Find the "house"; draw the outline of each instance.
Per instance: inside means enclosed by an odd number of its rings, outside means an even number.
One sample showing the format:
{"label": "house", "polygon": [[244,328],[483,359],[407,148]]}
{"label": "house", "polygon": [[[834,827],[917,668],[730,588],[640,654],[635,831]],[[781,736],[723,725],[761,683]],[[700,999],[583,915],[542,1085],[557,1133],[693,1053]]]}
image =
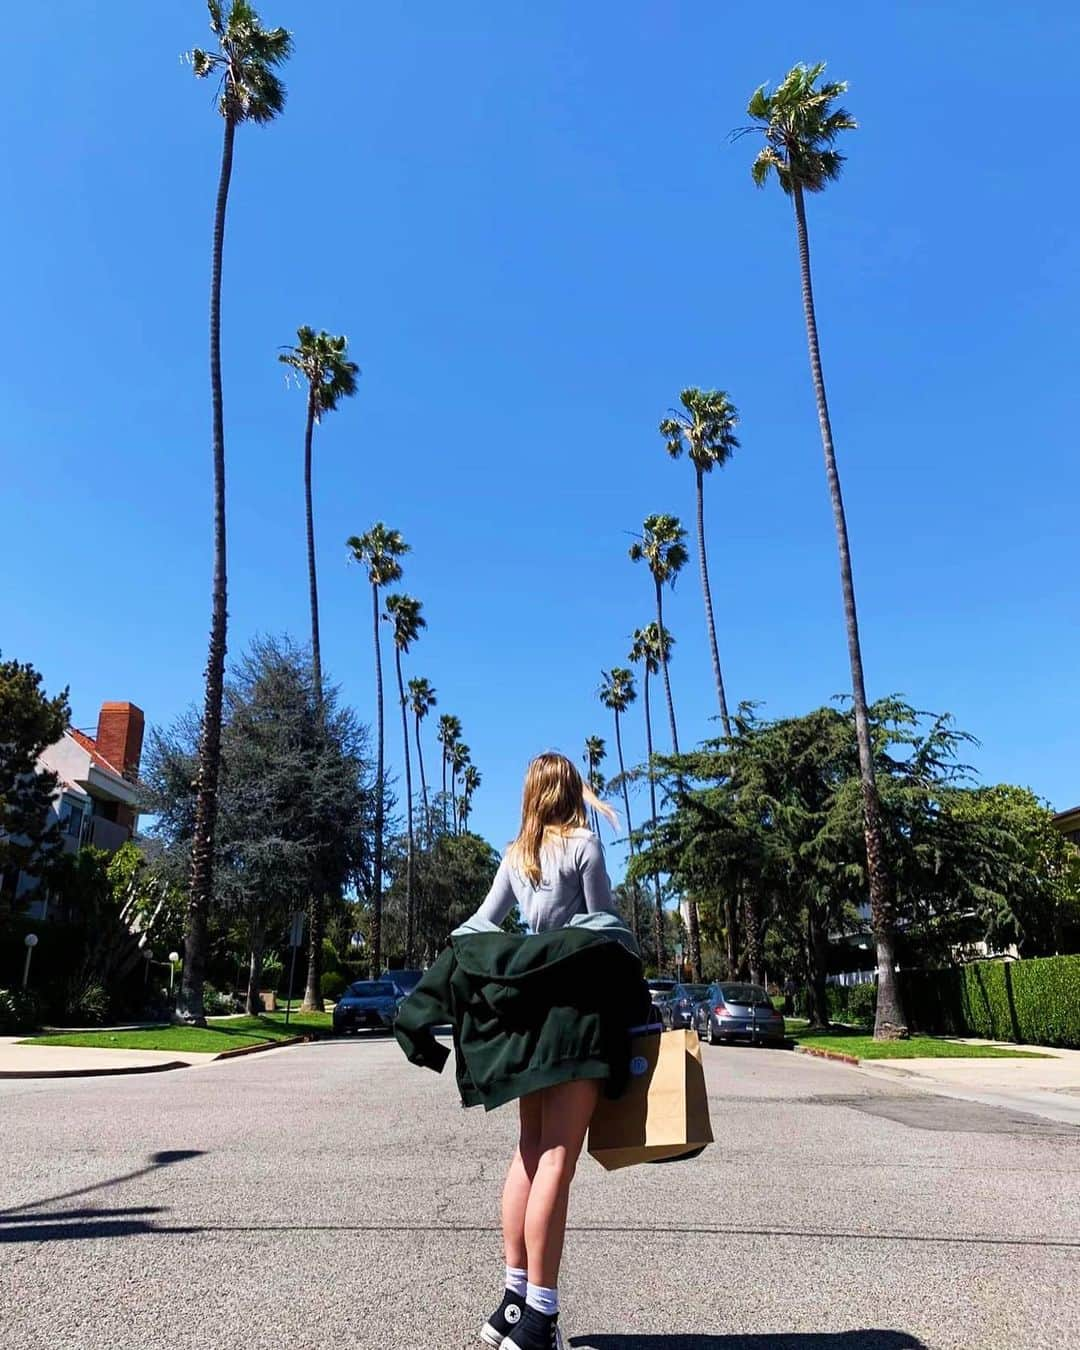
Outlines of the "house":
{"label": "house", "polygon": [[1053,818],[1053,824],[1065,837],[1078,846],[1080,846],[1080,805],[1056,814]]}
{"label": "house", "polygon": [[[94,736],[76,728],[68,728],[59,741],[45,749],[39,758],[39,767],[55,774],[58,780],[48,817],[61,823],[64,850],[73,852],[88,844],[113,854],[136,833],[139,799],[137,783],[144,729],[144,712],[131,702],[103,702]],[[49,896],[35,879],[24,875],[19,878],[15,897],[25,905],[29,918],[48,918]]]}

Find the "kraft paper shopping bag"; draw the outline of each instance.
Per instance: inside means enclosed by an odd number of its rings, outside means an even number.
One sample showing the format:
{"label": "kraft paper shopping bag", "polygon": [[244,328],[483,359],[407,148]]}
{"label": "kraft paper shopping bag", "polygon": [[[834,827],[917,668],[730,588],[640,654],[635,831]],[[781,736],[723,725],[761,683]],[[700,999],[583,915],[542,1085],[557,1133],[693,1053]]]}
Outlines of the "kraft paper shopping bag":
{"label": "kraft paper shopping bag", "polygon": [[632,1043],[629,1085],[623,1096],[614,1101],[601,1098],[589,1128],[588,1151],[607,1171],[636,1164],[672,1160],[697,1152],[713,1141],[699,1040],[695,1032],[673,1031],[640,1035]]}

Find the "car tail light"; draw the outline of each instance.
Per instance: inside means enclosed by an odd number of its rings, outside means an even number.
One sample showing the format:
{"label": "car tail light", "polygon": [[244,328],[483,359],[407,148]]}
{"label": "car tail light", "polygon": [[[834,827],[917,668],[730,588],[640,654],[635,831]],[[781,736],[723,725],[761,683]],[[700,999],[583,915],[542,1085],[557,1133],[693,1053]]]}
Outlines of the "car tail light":
{"label": "car tail light", "polygon": [[717,1016],[724,1017],[729,1017],[733,1015],[726,1005],[717,1005],[714,1010]]}

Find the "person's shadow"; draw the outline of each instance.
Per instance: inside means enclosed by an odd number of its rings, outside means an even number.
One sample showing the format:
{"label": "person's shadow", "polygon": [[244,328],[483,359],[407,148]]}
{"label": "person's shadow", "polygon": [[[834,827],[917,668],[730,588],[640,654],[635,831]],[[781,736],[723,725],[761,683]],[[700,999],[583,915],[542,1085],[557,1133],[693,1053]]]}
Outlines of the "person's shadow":
{"label": "person's shadow", "polygon": [[576,1350],[927,1350],[923,1342],[906,1333],[890,1330],[867,1329],[835,1333],[789,1333],[715,1336],[706,1334],[610,1335],[572,1337],[568,1343]]}

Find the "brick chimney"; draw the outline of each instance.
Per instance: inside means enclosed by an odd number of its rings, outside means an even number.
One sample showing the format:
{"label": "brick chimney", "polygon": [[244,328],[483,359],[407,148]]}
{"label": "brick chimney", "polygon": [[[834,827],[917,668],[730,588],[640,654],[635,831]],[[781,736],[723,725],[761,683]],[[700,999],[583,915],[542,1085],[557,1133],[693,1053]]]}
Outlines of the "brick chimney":
{"label": "brick chimney", "polygon": [[96,744],[101,754],[127,778],[134,779],[138,774],[144,730],[144,715],[141,709],[129,702],[106,702],[101,705],[96,737]]}

